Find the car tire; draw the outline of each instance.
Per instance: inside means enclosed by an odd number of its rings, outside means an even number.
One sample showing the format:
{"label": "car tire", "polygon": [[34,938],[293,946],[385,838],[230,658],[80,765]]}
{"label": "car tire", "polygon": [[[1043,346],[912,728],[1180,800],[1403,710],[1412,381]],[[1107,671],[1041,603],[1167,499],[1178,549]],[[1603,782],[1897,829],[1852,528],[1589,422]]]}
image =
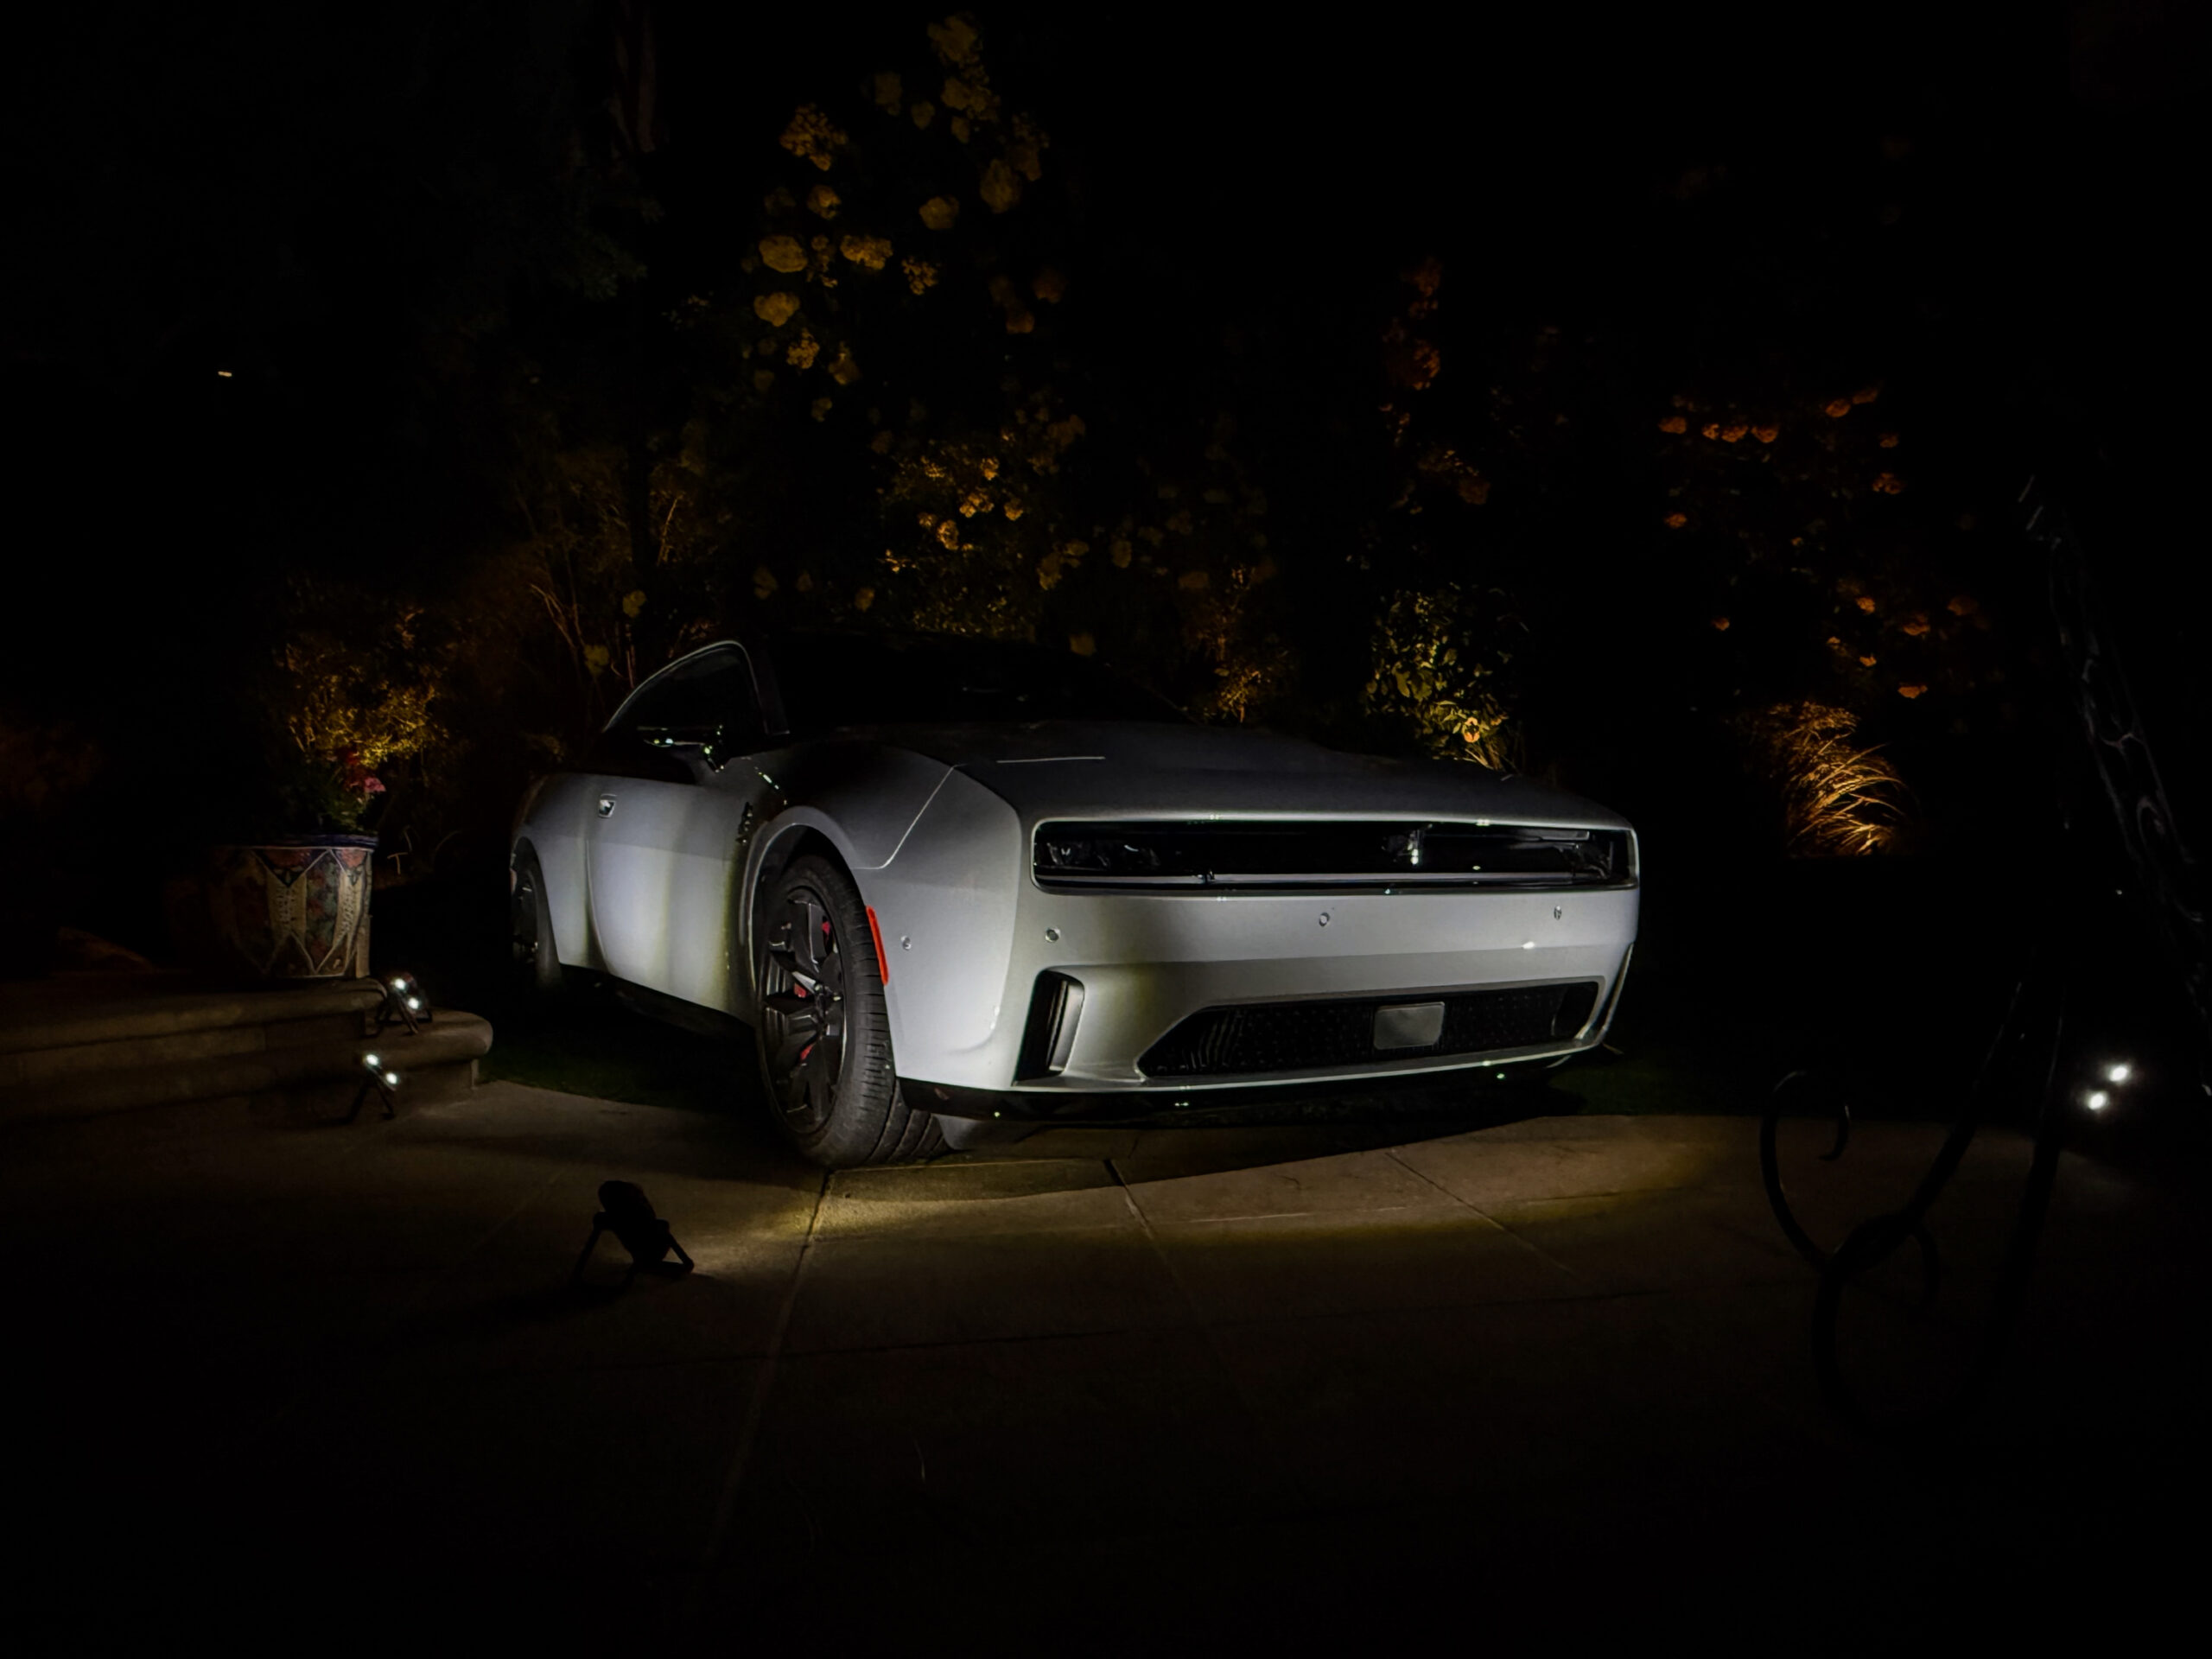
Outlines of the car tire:
{"label": "car tire", "polygon": [[899,1087],[893,1056],[883,975],[867,908],[849,876],[830,859],[810,854],[794,860],[764,893],[755,949],[760,1002],[756,1011],[756,1045],[764,1089],[794,1147],[807,1160],[829,1168],[849,1168],[931,1157],[946,1149],[943,1135],[931,1115],[909,1107]]}
{"label": "car tire", "polygon": [[542,872],[533,851],[525,847],[516,852],[512,865],[514,879],[511,894],[511,952],[513,978],[518,990],[529,996],[551,996],[562,988],[564,975],[555,946],[550,909]]}

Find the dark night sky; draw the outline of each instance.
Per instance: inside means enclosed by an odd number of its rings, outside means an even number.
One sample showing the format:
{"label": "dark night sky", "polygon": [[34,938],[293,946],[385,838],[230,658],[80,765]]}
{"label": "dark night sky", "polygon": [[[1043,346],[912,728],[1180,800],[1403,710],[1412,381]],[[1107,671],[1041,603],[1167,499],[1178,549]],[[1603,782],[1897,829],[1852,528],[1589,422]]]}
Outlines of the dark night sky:
{"label": "dark night sky", "polygon": [[[2202,32],[2157,0],[2105,0],[2069,14],[2036,10],[1992,26],[1964,8],[1656,9],[1630,22],[1594,12],[1374,8],[1258,22],[1124,6],[981,16],[999,84],[1038,109],[1080,194],[1092,395],[1134,423],[1175,421],[1222,399],[1266,408],[1291,498],[1325,480],[1332,423],[1372,403],[1375,323],[1395,271],[1425,252],[1444,257],[1448,312],[1463,338],[1548,322],[1604,336],[1637,385],[1758,373],[1782,335],[1840,376],[1885,375],[1961,490],[1994,502],[2042,450],[2073,479],[2126,611],[2138,670],[2170,711],[2200,701],[2190,618],[2156,570],[2176,543],[2192,543],[2204,350],[2187,157],[2202,144]],[[365,183],[419,163],[410,133],[376,126],[410,50],[397,26],[315,10],[116,5],[72,9],[19,57],[5,330],[15,400],[37,430],[14,449],[10,683],[33,700],[66,702],[90,650],[113,648],[124,697],[224,652],[223,616],[272,569],[245,528],[268,503],[407,493],[373,450],[382,359],[413,279],[373,239],[349,245]],[[894,46],[913,57],[925,8],[753,9],[671,3],[661,24],[668,143],[650,183],[670,204],[658,280],[712,266],[717,236],[743,241],[777,131],[798,100],[836,98]],[[487,153],[527,143],[499,127],[501,66],[527,61],[531,22],[562,12],[512,3],[470,9]],[[208,378],[215,356],[265,365],[278,391],[239,428],[244,396]],[[2176,721],[2174,744],[2201,757],[2202,736]],[[302,283],[265,243],[311,266]]]}

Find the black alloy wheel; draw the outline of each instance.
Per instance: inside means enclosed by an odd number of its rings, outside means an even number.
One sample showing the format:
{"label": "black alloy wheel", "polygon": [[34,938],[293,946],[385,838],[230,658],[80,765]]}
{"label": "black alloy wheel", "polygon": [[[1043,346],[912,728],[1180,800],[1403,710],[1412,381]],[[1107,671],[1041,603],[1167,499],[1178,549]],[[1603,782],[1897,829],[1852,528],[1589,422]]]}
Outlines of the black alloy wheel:
{"label": "black alloy wheel", "polygon": [[849,1167],[930,1156],[944,1148],[942,1135],[931,1116],[906,1106],[893,1065],[884,985],[864,905],[848,875],[828,859],[808,855],[796,860],[772,887],[761,913],[758,1049],[764,1085],[793,1145],[808,1159],[830,1167]]}
{"label": "black alloy wheel", "polygon": [[515,854],[510,909],[511,956],[517,988],[526,994],[545,995],[560,990],[563,974],[555,947],[543,874],[534,853],[525,847]]}

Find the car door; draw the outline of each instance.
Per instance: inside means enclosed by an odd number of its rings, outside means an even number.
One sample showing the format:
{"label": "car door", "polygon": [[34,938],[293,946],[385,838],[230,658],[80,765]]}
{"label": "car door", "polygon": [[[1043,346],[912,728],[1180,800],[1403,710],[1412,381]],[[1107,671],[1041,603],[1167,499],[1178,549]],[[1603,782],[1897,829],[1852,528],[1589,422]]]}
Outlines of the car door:
{"label": "car door", "polygon": [[741,862],[741,837],[761,812],[770,786],[747,759],[767,744],[744,647],[728,644],[686,658],[641,688],[611,726],[596,775],[589,861],[592,920],[606,970],[620,979],[704,1007],[737,1014],[727,934],[735,915],[729,887]]}

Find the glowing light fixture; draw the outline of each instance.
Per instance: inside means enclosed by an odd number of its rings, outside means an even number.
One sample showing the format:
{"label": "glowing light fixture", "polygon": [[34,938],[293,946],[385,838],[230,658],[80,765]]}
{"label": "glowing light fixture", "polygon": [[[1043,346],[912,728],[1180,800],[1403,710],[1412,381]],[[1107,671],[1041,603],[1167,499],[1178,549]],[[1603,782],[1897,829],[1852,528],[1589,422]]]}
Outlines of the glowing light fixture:
{"label": "glowing light fixture", "polygon": [[2109,1103],[2110,1097],[2107,1091],[2101,1090],[2093,1090],[2084,1096],[2084,1103],[2091,1111],[2101,1111]]}
{"label": "glowing light fixture", "polygon": [[2126,1084],[2133,1076],[2133,1068],[2127,1062],[2118,1062],[2108,1066],[2106,1072],[2107,1080],[2114,1085]]}
{"label": "glowing light fixture", "polygon": [[378,982],[384,994],[384,1001],[374,1015],[375,1030],[380,1032],[396,1021],[404,1024],[410,1034],[416,1033],[422,1026],[431,1022],[433,1016],[426,990],[410,974],[401,972],[391,976]]}

